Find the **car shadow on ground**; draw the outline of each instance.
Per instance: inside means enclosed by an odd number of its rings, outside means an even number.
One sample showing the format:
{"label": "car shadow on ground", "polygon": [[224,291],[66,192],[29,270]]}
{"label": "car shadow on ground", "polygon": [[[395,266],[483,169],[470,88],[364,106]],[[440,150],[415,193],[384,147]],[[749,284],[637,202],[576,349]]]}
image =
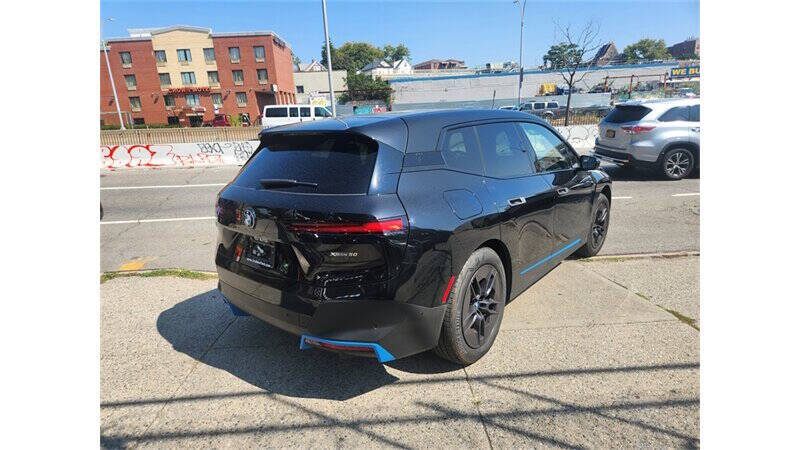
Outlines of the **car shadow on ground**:
{"label": "car shadow on ground", "polygon": [[[642,168],[622,167],[615,164],[604,164],[601,165],[600,169],[608,173],[612,180],[613,181],[669,181],[665,176],[654,170],[650,170]],[[685,179],[698,179],[700,176],[700,170],[695,170]]]}
{"label": "car shadow on ground", "polygon": [[[343,355],[317,349],[300,351],[299,338],[252,317],[235,317],[221,299],[219,291],[214,289],[180,302],[159,314],[156,325],[159,333],[175,349],[201,362],[226,371],[252,385],[270,392],[294,397],[345,400],[395,382],[399,379],[388,373],[384,365],[371,358]],[[460,366],[442,360],[429,352],[387,363],[389,367],[405,372],[424,374],[445,373],[460,370]]]}

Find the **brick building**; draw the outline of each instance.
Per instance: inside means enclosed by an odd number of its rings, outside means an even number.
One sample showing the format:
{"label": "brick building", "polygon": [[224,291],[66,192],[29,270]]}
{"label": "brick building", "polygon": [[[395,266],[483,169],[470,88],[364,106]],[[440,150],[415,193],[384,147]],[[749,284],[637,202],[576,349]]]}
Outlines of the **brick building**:
{"label": "brick building", "polygon": [[[213,119],[215,114],[224,114],[240,119],[245,115],[255,124],[265,104],[295,104],[295,89],[291,51],[287,44],[271,31],[228,33],[212,33],[211,29],[185,26],[174,26],[165,28],[128,30],[131,36],[126,38],[112,38],[107,40],[108,55],[121,110],[134,124],[177,124],[183,126],[198,126]],[[104,54],[101,48],[100,124],[115,125],[119,123]]]}

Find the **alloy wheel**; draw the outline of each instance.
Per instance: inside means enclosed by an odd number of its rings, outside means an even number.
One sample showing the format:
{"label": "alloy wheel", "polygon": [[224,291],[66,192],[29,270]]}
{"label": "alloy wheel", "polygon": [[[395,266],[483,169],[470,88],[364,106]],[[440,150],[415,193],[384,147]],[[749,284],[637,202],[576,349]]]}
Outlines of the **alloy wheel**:
{"label": "alloy wheel", "polygon": [[498,304],[497,298],[497,282],[499,275],[494,266],[488,264],[479,268],[473,275],[462,303],[462,333],[467,344],[472,348],[478,348],[484,344],[497,325]]}
{"label": "alloy wheel", "polygon": [[595,217],[592,227],[592,235],[591,233],[593,247],[597,248],[602,242],[605,236],[607,230],[608,222],[608,208],[604,206],[604,207],[598,210]]}
{"label": "alloy wheel", "polygon": [[685,176],[691,164],[690,155],[682,151],[674,153],[667,158],[665,169],[668,175],[674,178],[680,178]]}

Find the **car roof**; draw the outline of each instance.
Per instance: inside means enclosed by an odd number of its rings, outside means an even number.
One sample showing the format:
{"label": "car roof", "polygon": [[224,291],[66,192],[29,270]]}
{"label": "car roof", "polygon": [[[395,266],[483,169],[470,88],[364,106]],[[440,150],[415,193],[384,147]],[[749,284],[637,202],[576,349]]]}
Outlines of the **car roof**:
{"label": "car roof", "polygon": [[399,150],[409,153],[433,151],[442,128],[463,123],[494,119],[503,120],[511,119],[546,124],[544,120],[530,114],[512,110],[488,109],[448,109],[446,110],[426,110],[404,111],[341,117],[286,125],[263,130],[261,134],[292,132],[340,132],[344,131],[360,133],[387,144]]}
{"label": "car roof", "polygon": [[628,100],[624,102],[618,103],[617,106],[628,105],[655,106],[671,106],[699,104],[700,100],[699,98],[663,98],[661,99]]}

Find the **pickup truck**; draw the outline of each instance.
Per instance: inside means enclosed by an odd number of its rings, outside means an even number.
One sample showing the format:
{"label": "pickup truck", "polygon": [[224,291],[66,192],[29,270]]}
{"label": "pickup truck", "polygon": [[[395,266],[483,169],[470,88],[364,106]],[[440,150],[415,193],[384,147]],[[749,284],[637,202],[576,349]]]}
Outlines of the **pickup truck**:
{"label": "pickup truck", "polygon": [[562,109],[558,103],[554,101],[535,101],[531,102],[525,102],[520,105],[519,110],[545,118],[554,118],[559,112]]}

